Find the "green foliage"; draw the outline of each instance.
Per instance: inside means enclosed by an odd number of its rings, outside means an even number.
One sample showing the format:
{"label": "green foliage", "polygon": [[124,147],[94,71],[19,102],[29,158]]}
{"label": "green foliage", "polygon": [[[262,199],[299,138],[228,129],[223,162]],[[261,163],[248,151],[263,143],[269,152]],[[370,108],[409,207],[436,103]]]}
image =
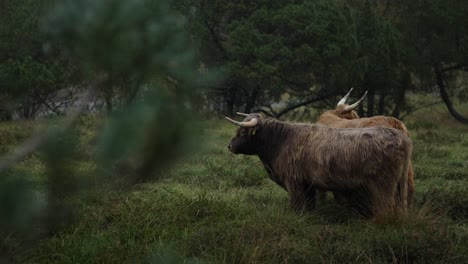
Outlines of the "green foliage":
{"label": "green foliage", "polygon": [[251,101],[278,99],[282,92],[291,90],[303,94],[308,94],[310,86],[316,84],[331,89],[342,89],[349,87],[357,78],[356,56],[358,48],[353,18],[349,9],[338,1],[325,1],[301,2],[277,1],[273,3],[260,1],[234,3],[222,1],[177,1],[176,6],[185,12],[192,24],[191,28],[193,36],[198,40],[203,58],[210,66],[221,66],[229,77],[227,86],[233,85],[240,90],[236,93],[241,97],[240,104]]}
{"label": "green foliage", "polygon": [[[414,121],[410,127],[415,144],[416,204],[407,215],[369,221],[327,199],[314,214],[296,215],[288,209],[286,193],[269,180],[256,158],[230,155],[225,148],[234,128],[209,121],[197,126],[194,111],[201,86],[212,84],[196,70],[198,64],[222,68],[228,78],[220,85],[223,98],[238,106],[272,101],[285,91],[300,96],[346,89],[355,83],[378,92],[400,91],[400,78],[416,71],[421,79],[433,62],[464,64],[465,58],[465,4],[457,1],[448,3],[420,1],[396,4],[396,10],[412,12],[407,16],[390,16],[381,10],[380,2],[308,1],[164,1],[74,0],[56,1],[9,0],[0,3],[0,33],[9,40],[0,42],[0,72],[1,98],[28,107],[32,105],[28,100],[38,99],[37,93],[53,93],[63,85],[73,85],[71,61],[85,73],[78,81],[95,94],[104,93],[110,105],[116,97],[115,91],[132,98],[107,116],[79,118],[74,115],[36,125],[44,127],[40,151],[27,153],[0,175],[0,215],[1,233],[0,252],[15,261],[28,263],[71,262],[186,262],[185,258],[216,263],[351,262],[394,263],[466,262],[467,228],[466,129],[449,124],[454,130],[443,130],[446,126],[440,120]],[[0,127],[1,152],[9,152],[28,136],[35,125],[6,123]],[[44,34],[36,28],[45,9],[51,13],[42,23]],[[402,30],[412,23],[413,18],[422,29]],[[440,50],[444,42],[453,44],[453,35],[458,46]],[[48,234],[36,247],[33,242],[42,234]],[[177,253],[165,253],[169,245]],[[42,48],[43,43],[49,56],[45,58]],[[65,60],[58,59],[57,54],[65,55]],[[173,10],[176,6],[186,17]],[[115,190],[123,185],[130,188]],[[206,133],[199,137],[202,127]]]}
{"label": "green foliage", "polygon": [[468,8],[465,1],[419,1],[387,3],[383,1],[277,1],[273,3],[264,1],[232,2],[222,0],[210,1],[175,1],[174,6],[186,15],[190,23],[189,27],[203,61],[208,69],[221,66],[228,77],[220,86],[212,89],[213,105],[223,100],[225,112],[231,115],[238,109],[245,112],[253,110],[258,106],[269,106],[285,92],[292,96],[287,103],[293,105],[310,97],[339,95],[353,86],[360,91],[368,90],[368,106],[365,115],[381,114],[398,116],[405,107],[405,93],[410,90],[426,90],[433,86],[434,64],[441,65],[443,70],[455,74],[445,74],[445,82],[460,76],[456,71],[466,69],[467,39],[465,12]]}
{"label": "green foliage", "polygon": [[[70,1],[58,2],[44,21],[42,26],[51,40],[50,51],[66,51],[67,60],[78,62],[83,72],[87,73],[80,83],[88,83],[88,93],[92,95],[104,90],[112,90],[114,85],[122,80],[138,79],[132,87],[122,89],[136,88],[135,100],[123,106],[107,118],[96,123],[105,123],[99,128],[76,116],[79,108],[70,111],[68,116],[58,120],[52,120],[45,130],[32,136],[33,152],[37,146],[41,146],[40,160],[43,173],[38,185],[46,200],[46,206],[30,213],[23,204],[23,200],[31,202],[27,195],[28,188],[14,194],[22,197],[5,197],[13,213],[10,218],[2,217],[7,224],[16,219],[18,212],[25,208],[24,215],[36,220],[30,232],[32,237],[45,231],[51,234],[70,224],[80,213],[83,206],[93,199],[104,199],[95,194],[96,189],[129,186],[151,179],[155,171],[165,167],[185,153],[192,145],[192,137],[199,132],[194,125],[195,117],[192,110],[197,87],[205,81],[198,74],[193,50],[184,30],[182,17],[171,10],[167,1]],[[19,62],[10,60],[0,73],[11,83],[11,87],[18,90],[26,86],[36,93],[43,87],[54,89],[52,85],[56,80],[49,66],[28,58]],[[90,126],[95,140],[94,146],[82,146],[86,139],[86,126]],[[22,155],[23,148],[19,148],[11,155]],[[14,163],[6,165],[18,171],[19,167]],[[13,233],[9,234],[22,239],[22,233]],[[86,104],[89,97],[83,96],[81,104]],[[24,99],[24,94],[17,97]],[[89,168],[82,169],[83,164]]]}
{"label": "green foliage", "polygon": [[9,174],[3,174],[0,183],[0,212],[2,216],[0,219],[0,233],[2,237],[6,234],[15,231],[20,231],[31,232],[31,228],[37,219],[38,215],[44,208],[44,199],[38,191],[33,182],[24,175],[21,175],[10,172]]}
{"label": "green foliage", "polygon": [[115,113],[107,123],[101,136],[100,142],[98,146],[98,155],[102,160],[102,165],[112,166],[116,161],[131,160],[134,171],[134,175],[125,175],[136,178],[129,181],[141,181],[153,175],[152,172],[156,169],[161,169],[167,167],[174,160],[181,157],[192,141],[192,138],[197,131],[194,127],[193,116],[183,103],[184,101],[179,102],[174,100],[180,100],[164,93],[155,91],[146,93],[144,99],[140,102],[127,108],[124,112]]}
{"label": "green foliage", "polygon": [[19,106],[27,106],[33,104],[32,101],[41,100],[37,98],[44,97],[60,88],[64,79],[64,72],[60,69],[60,65],[49,62],[42,62],[34,60],[30,57],[25,57],[24,59],[16,60],[11,59],[0,64],[0,87],[2,87],[2,94],[4,98],[4,104],[11,104],[10,108],[15,108]]}
{"label": "green foliage", "polygon": [[192,89],[201,83],[195,68],[194,54],[183,28],[183,20],[181,16],[173,12],[166,1],[70,1],[62,2],[54,8],[44,25],[49,35],[66,48],[73,59],[80,58],[81,65],[92,73],[91,77],[102,75],[104,79],[95,89],[107,89],[113,85],[115,78],[129,79],[137,76],[140,80],[138,89],[142,92],[135,102],[113,113],[99,140],[98,149],[101,160],[106,164],[111,165],[118,161],[132,159],[135,166],[137,181],[149,176],[155,168],[161,167],[180,154],[191,133],[184,134],[189,131],[192,118],[189,111],[192,101]]}
{"label": "green foliage", "polygon": [[11,148],[12,148],[20,142],[28,137],[31,133],[34,128],[38,126],[38,124],[32,122],[25,121],[21,122],[17,122],[16,124],[5,122],[0,124],[0,145],[2,149],[2,154],[4,154]]}
{"label": "green foliage", "polygon": [[367,90],[377,90],[377,92],[383,92],[393,94],[398,87],[398,83],[400,79],[402,58],[405,51],[402,44],[402,38],[401,34],[393,24],[385,18],[381,18],[377,12],[372,6],[371,2],[367,1],[362,12],[358,13],[357,23],[358,39],[360,46],[359,50],[361,61],[360,67],[362,79],[360,84]]}
{"label": "green foliage", "polygon": [[30,56],[37,59],[42,57],[42,45],[43,35],[38,26],[39,22],[43,16],[56,0],[3,0],[0,4],[0,34],[2,41],[0,41],[0,63],[9,59],[17,60]]}
{"label": "green foliage", "polygon": [[108,0],[104,1],[79,1],[67,0],[59,4],[50,14],[45,24],[47,32],[63,46],[86,67],[92,67],[88,70],[108,73],[116,76],[136,74],[146,76],[156,73],[173,76],[177,79],[187,80],[189,71],[185,70],[193,65],[193,54],[183,29],[184,18],[171,11],[168,1],[153,1],[149,0],[129,1]]}
{"label": "green foliage", "polygon": [[57,83],[56,78],[50,66],[36,61],[33,61],[31,57],[27,57],[23,60],[19,61],[8,60],[5,64],[1,64],[0,71],[2,74],[2,84],[6,89],[10,88],[12,94],[19,94],[27,92],[27,88],[32,86],[36,89],[41,90],[51,88]]}
{"label": "green foliage", "polygon": [[401,21],[400,28],[404,34],[406,45],[410,51],[408,54],[409,64],[421,79],[426,79],[431,78],[432,66],[436,63],[442,63],[447,66],[459,65],[462,66],[466,65],[468,54],[468,30],[465,26],[468,22],[466,15],[468,8],[467,2],[458,0],[446,1],[437,0],[428,2],[419,0],[417,1],[405,2],[402,7]]}
{"label": "green foliage", "polygon": [[0,47],[0,119],[11,119],[14,111],[21,111],[22,117],[27,118],[33,118],[39,106],[46,104],[50,96],[59,89],[72,84],[75,68],[59,58],[55,53],[47,56],[43,53],[43,45],[46,40],[45,35],[39,29],[40,20],[56,0],[40,0],[36,1],[26,0],[13,1],[7,0],[0,3],[0,34],[1,38]]}
{"label": "green foliage", "polygon": [[[263,1],[240,2],[232,3],[221,0],[217,1],[176,1],[175,6],[185,14],[191,22],[190,30],[197,41],[199,51],[205,63],[209,66],[222,66],[228,76],[221,90],[216,89],[216,95],[221,95],[228,105],[240,107],[244,106],[247,111],[254,105],[270,105],[272,99],[278,100],[282,93],[287,92],[298,97],[290,100],[297,100],[304,96],[311,96],[340,93],[354,86],[361,90],[369,90],[369,99],[381,94],[385,96],[379,108],[381,114],[392,111],[395,105],[400,105],[405,91],[412,87],[404,80],[409,73],[406,67],[411,49],[406,42],[405,31],[399,28],[406,20],[399,17],[406,6],[403,2],[385,6],[382,2],[362,1],[276,1],[270,4]],[[370,101],[369,114],[374,114],[372,109],[378,102]]]}

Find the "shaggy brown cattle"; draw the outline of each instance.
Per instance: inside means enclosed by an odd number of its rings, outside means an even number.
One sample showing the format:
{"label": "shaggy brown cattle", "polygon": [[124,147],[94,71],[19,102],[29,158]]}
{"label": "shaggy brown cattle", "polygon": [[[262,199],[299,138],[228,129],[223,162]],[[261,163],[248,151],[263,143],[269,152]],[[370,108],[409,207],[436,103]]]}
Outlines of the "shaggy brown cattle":
{"label": "shaggy brown cattle", "polygon": [[[360,128],[380,126],[397,129],[403,131],[409,137],[409,132],[404,124],[396,118],[383,116],[377,116],[366,118],[360,118],[354,110],[365,97],[367,92],[358,101],[351,105],[346,105],[346,102],[353,88],[338,102],[336,109],[327,111],[320,115],[318,119],[318,123],[326,125],[330,127],[339,128]],[[408,184],[407,188],[408,192],[408,205],[412,204],[414,193],[415,191],[413,170],[411,160],[408,169]],[[337,197],[339,201],[342,199]]]}
{"label": "shaggy brown cattle", "polygon": [[[406,186],[407,176],[407,168],[412,148],[411,140],[399,130],[380,127],[353,129],[338,129],[316,124],[294,123],[283,122],[272,119],[265,119],[259,114],[248,114],[242,123],[226,118],[240,127],[231,141],[228,147],[231,152],[235,154],[258,155],[271,179],[281,186],[288,192],[291,206],[295,211],[312,210],[315,206],[315,191],[351,191],[355,189],[364,187],[370,195],[372,212],[377,213],[395,208],[395,197],[398,185]],[[402,201],[406,200],[406,191],[400,192]]]}

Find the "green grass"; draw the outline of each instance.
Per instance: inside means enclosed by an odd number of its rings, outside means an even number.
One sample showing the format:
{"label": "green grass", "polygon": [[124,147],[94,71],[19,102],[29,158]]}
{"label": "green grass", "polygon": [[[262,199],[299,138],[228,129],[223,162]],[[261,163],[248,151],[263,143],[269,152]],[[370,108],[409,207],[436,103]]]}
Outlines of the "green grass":
{"label": "green grass", "polygon": [[[206,121],[201,150],[185,158],[172,168],[160,172],[158,181],[136,186],[129,191],[115,192],[102,191],[101,198],[84,205],[75,223],[50,236],[17,257],[22,263],[137,263],[154,261],[158,263],[170,262],[235,263],[468,263],[468,127],[455,123],[443,110],[427,120],[419,118],[418,113],[405,121],[410,129],[414,144],[414,162],[416,187],[415,204],[406,215],[395,217],[390,216],[372,220],[366,219],[349,209],[336,205],[330,197],[320,203],[315,213],[298,215],[289,210],[286,192],[269,180],[258,158],[231,154],[227,150],[227,145],[235,130],[233,126],[221,120]],[[37,154],[20,163],[15,169],[39,181],[44,177],[45,168]],[[94,169],[87,145],[92,135],[88,129],[84,129],[80,159],[77,164],[84,174]],[[11,145],[24,137],[21,130],[10,131],[11,124],[0,125],[0,135],[8,135]],[[15,240],[7,237],[0,244],[2,251],[14,246]]]}

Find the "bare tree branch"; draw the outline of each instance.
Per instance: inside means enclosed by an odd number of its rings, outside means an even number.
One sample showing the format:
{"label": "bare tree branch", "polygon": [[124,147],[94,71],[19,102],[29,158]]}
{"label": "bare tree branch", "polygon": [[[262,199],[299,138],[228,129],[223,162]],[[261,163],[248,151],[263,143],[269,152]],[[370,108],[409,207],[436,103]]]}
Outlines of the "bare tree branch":
{"label": "bare tree branch", "polygon": [[[55,106],[52,106],[48,103],[46,98],[45,98],[36,90],[35,89],[34,93],[42,104],[44,105],[51,111],[58,115],[59,115],[63,114],[61,112],[57,110],[59,108]],[[53,102],[52,103],[53,105]]]}
{"label": "bare tree branch", "polygon": [[228,52],[227,52],[222,43],[222,42],[219,37],[214,28],[207,20],[208,19],[204,19],[203,23],[209,31],[212,38],[216,46],[219,50],[224,58],[228,60],[229,58]]}
{"label": "bare tree branch", "polygon": [[258,112],[263,113],[268,116],[270,116],[275,117],[277,114],[273,109],[271,106],[266,106],[270,109],[268,110],[266,110],[261,108],[257,108],[253,110],[253,112],[258,113]]}
{"label": "bare tree branch", "polygon": [[440,72],[443,73],[454,70],[459,70],[466,71],[468,70],[466,65],[457,64],[444,68],[440,69]]}
{"label": "bare tree branch", "polygon": [[444,81],[444,79],[443,74],[441,70],[440,65],[434,63],[433,67],[435,76],[436,76],[436,80],[439,87],[440,94],[450,114],[457,120],[462,123],[466,125],[468,125],[468,118],[465,117],[456,111],[452,103],[449,98]]}
{"label": "bare tree branch", "polygon": [[299,103],[291,105],[287,107],[281,111],[277,113],[275,117],[278,118],[287,113],[295,109],[315,102],[324,100],[332,97],[336,95],[337,94],[330,94],[318,95],[315,97]]}

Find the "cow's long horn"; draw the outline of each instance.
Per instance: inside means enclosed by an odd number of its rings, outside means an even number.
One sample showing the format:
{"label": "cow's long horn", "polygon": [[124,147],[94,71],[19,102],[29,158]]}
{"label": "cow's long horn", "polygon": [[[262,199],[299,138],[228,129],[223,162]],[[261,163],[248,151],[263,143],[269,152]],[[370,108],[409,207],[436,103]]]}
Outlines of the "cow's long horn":
{"label": "cow's long horn", "polygon": [[227,120],[238,126],[246,128],[253,127],[257,125],[258,121],[258,119],[256,118],[251,119],[251,120],[246,122],[242,122],[236,121],[228,117],[225,117]]}
{"label": "cow's long horn", "polygon": [[349,96],[353,89],[352,87],[347,94],[338,102],[337,106],[339,106],[345,104],[347,99],[348,99]]}
{"label": "cow's long horn", "polygon": [[351,105],[347,106],[343,109],[343,112],[347,112],[351,111],[357,107],[365,98],[365,95],[366,97],[368,91],[367,90],[364,94],[358,101]]}
{"label": "cow's long horn", "polygon": [[250,114],[240,113],[242,112],[237,112],[235,113],[242,116],[246,116],[246,117]]}

